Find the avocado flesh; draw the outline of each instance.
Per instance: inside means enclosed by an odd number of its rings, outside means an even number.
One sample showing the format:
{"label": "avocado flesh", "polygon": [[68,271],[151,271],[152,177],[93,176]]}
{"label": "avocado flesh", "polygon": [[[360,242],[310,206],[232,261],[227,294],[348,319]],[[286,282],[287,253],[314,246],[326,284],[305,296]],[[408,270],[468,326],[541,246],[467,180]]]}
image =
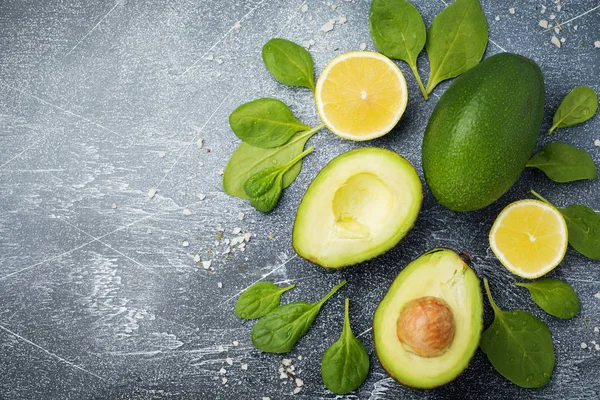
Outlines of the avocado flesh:
{"label": "avocado flesh", "polygon": [[541,70],[534,61],[515,54],[501,53],[488,58],[462,75],[449,86],[436,105],[428,123],[423,139],[422,152],[422,162],[425,179],[435,198],[444,206],[455,211],[471,211],[483,208],[497,200],[514,184],[521,174],[535,147],[544,113],[544,82]]}
{"label": "avocado flesh", "polygon": [[[458,376],[468,365],[478,346],[483,324],[482,314],[483,310],[482,296],[479,280],[474,271],[454,251],[446,249],[434,249],[416,259],[401,271],[376,309],[373,321],[373,334],[376,353],[382,365],[394,379],[405,385],[416,388],[433,388],[448,383]],[[454,337],[450,345],[443,354],[435,357],[421,357],[407,350],[397,337],[397,320],[404,306],[411,301],[426,296],[432,296],[440,298],[446,302],[454,315],[455,323]]]}
{"label": "avocado flesh", "polygon": [[337,268],[356,264],[374,257],[385,252],[397,244],[413,226],[419,212],[422,200],[422,185],[416,172],[408,161],[393,151],[377,148],[362,148],[347,152],[335,158],[319,173],[307,190],[298,209],[292,235],[293,246],[300,256],[326,268]]}

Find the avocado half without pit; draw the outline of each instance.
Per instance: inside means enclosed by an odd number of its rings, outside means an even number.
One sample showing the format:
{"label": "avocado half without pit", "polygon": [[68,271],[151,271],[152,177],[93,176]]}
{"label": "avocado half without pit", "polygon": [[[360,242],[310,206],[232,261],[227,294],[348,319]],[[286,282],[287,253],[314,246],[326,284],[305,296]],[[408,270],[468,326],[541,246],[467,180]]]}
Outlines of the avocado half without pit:
{"label": "avocado half without pit", "polygon": [[422,200],[422,184],[413,166],[404,158],[392,151],[379,148],[361,148],[341,154],[323,168],[308,188],[297,211],[292,235],[293,245],[296,251],[300,256],[326,268],[337,268],[356,264],[370,259],[387,251],[396,245],[408,232],[414,224],[420,209]]}
{"label": "avocado half without pit", "polygon": [[460,255],[449,249],[434,249],[416,259],[400,272],[375,311],[373,322],[373,334],[376,353],[382,365],[391,376],[402,384],[412,387],[425,389],[437,387],[452,381],[467,367],[478,346],[483,324],[482,314],[483,310],[482,296],[479,280],[473,269],[469,267],[470,259],[465,253]]}

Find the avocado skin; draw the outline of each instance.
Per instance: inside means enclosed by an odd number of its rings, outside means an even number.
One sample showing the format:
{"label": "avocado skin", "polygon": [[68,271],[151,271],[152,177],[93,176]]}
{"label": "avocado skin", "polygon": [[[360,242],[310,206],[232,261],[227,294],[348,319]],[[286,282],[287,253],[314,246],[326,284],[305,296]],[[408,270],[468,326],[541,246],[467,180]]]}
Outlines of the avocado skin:
{"label": "avocado skin", "polygon": [[535,147],[544,112],[544,84],[542,72],[535,62],[522,56],[509,53],[501,53],[488,58],[459,77],[442,96],[435,107],[424,134],[422,149],[422,163],[426,181],[435,198],[444,206],[455,211],[472,211],[486,207],[502,196],[516,181],[524,169]]}

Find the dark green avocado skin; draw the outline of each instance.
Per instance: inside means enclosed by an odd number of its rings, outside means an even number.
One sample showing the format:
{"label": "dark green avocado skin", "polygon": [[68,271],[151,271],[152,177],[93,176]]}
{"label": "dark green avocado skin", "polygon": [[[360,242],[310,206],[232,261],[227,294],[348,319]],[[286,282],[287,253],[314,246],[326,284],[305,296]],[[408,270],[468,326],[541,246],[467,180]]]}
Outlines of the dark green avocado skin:
{"label": "dark green avocado skin", "polygon": [[544,82],[541,70],[535,62],[522,56],[509,53],[501,53],[488,58],[459,77],[441,97],[434,109],[425,132],[422,147],[422,160],[425,179],[434,196],[443,206],[456,211],[472,211],[486,207],[502,196],[516,181],[522,172],[534,149],[541,125],[544,109]]}

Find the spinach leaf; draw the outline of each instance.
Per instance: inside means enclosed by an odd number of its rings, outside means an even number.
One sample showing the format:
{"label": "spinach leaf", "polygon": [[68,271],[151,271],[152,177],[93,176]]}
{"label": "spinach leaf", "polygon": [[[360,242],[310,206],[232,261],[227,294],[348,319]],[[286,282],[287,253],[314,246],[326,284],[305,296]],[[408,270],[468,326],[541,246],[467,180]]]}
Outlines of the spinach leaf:
{"label": "spinach leaf", "polygon": [[556,317],[564,319],[569,319],[576,315],[580,308],[580,302],[577,294],[570,285],[565,282],[559,280],[546,278],[542,278],[530,283],[515,283],[516,286],[524,287],[528,289],[532,298],[537,305],[549,314]]}
{"label": "spinach leaf", "polygon": [[229,122],[232,129],[237,136],[242,140],[253,146],[263,148],[270,148],[282,145],[289,141],[292,136],[298,132],[310,129],[308,125],[304,124],[296,119],[292,112],[286,104],[276,99],[270,98],[262,98],[244,104],[238,107],[229,117]]}
{"label": "spinach leaf", "polygon": [[572,205],[565,208],[558,208],[563,215],[567,224],[569,240],[569,244],[576,250],[583,255],[591,259],[600,260],[600,216],[595,211],[588,207],[583,205]]}
{"label": "spinach leaf", "polygon": [[594,90],[586,86],[580,86],[574,88],[564,99],[557,110],[553,118],[553,124],[549,131],[549,135],[557,128],[567,127],[585,122],[593,116],[597,110],[598,106],[598,99]]}
{"label": "spinach leaf", "polygon": [[545,146],[529,160],[526,166],[540,169],[552,180],[558,182],[569,182],[579,180],[596,178],[597,172],[596,166],[590,155],[586,152],[575,147],[562,143],[552,143]]}
{"label": "spinach leaf", "polygon": [[584,205],[572,205],[565,208],[561,208],[557,207],[533,190],[530,192],[543,201],[557,208],[561,213],[565,219],[568,231],[568,240],[570,245],[577,251],[588,258],[596,260],[600,260],[600,216],[592,209]]}
{"label": "spinach leaf", "polygon": [[276,353],[285,353],[291,351],[294,346],[297,342],[308,330],[314,321],[324,303],[343,286],[347,283],[344,279],[341,283],[336,286],[324,297],[316,303],[296,302],[284,305],[277,308],[259,320],[255,325],[252,331],[252,341],[255,347],[265,352]]}
{"label": "spinach leaf", "polygon": [[283,190],[283,177],[285,173],[297,163],[314,150],[312,146],[300,154],[285,165],[281,166],[270,167],[256,173],[249,178],[244,184],[245,193],[250,197],[250,201],[253,207],[262,212],[269,212],[276,206]]}
{"label": "spinach leaf", "polygon": [[431,24],[427,33],[426,49],[430,62],[430,72],[426,88],[428,95],[442,81],[453,78],[465,72],[479,63],[486,49],[488,38],[488,28],[484,13],[478,0],[456,0],[435,17]]}
{"label": "spinach leaf", "polygon": [[370,34],[377,49],[387,57],[404,61],[409,65],[416,79],[423,96],[427,99],[428,95],[424,87],[417,69],[417,57],[424,47],[426,39],[426,30],[422,17],[414,6],[406,0],[373,0],[370,10],[369,17]]}
{"label": "spinach leaf", "polygon": [[248,319],[254,319],[259,318],[267,314],[280,305],[280,295],[296,286],[292,285],[282,288],[270,282],[258,282],[247,289],[241,294],[236,303],[234,311],[239,318]]}
{"label": "spinach leaf", "polygon": [[345,315],[343,329],[340,338],[327,349],[322,359],[321,368],[321,373],[324,384],[332,392],[338,394],[346,394],[358,388],[364,381],[368,375],[370,363],[368,354],[363,344],[356,338],[352,332],[349,319],[349,299],[347,298],[345,302]]}
{"label": "spinach leaf", "polygon": [[265,65],[273,77],[281,83],[291,86],[302,86],[307,87],[314,92],[314,69],[312,57],[308,51],[295,43],[285,39],[277,38],[273,38],[266,43],[262,49],[262,57]]}
{"label": "spinach leaf", "polygon": [[[244,183],[254,174],[268,167],[285,165],[296,156],[302,152],[308,139],[325,126],[320,125],[305,132],[300,132],[295,135],[285,144],[278,147],[266,149],[256,147],[244,142],[240,144],[231,157],[225,169],[223,177],[223,190],[230,195],[243,199],[250,199],[244,190]],[[283,188],[288,187],[296,178],[300,172],[302,163],[298,162],[284,174],[282,180]]]}
{"label": "spinach leaf", "polygon": [[547,383],[553,371],[555,362],[554,351],[551,335],[546,324],[534,316],[524,311],[504,311],[498,308],[491,295],[488,280],[484,278],[484,284],[488,299],[494,311],[495,316],[493,322],[482,334],[480,346],[496,370],[503,376],[515,384],[525,388],[535,388],[540,387]]}

